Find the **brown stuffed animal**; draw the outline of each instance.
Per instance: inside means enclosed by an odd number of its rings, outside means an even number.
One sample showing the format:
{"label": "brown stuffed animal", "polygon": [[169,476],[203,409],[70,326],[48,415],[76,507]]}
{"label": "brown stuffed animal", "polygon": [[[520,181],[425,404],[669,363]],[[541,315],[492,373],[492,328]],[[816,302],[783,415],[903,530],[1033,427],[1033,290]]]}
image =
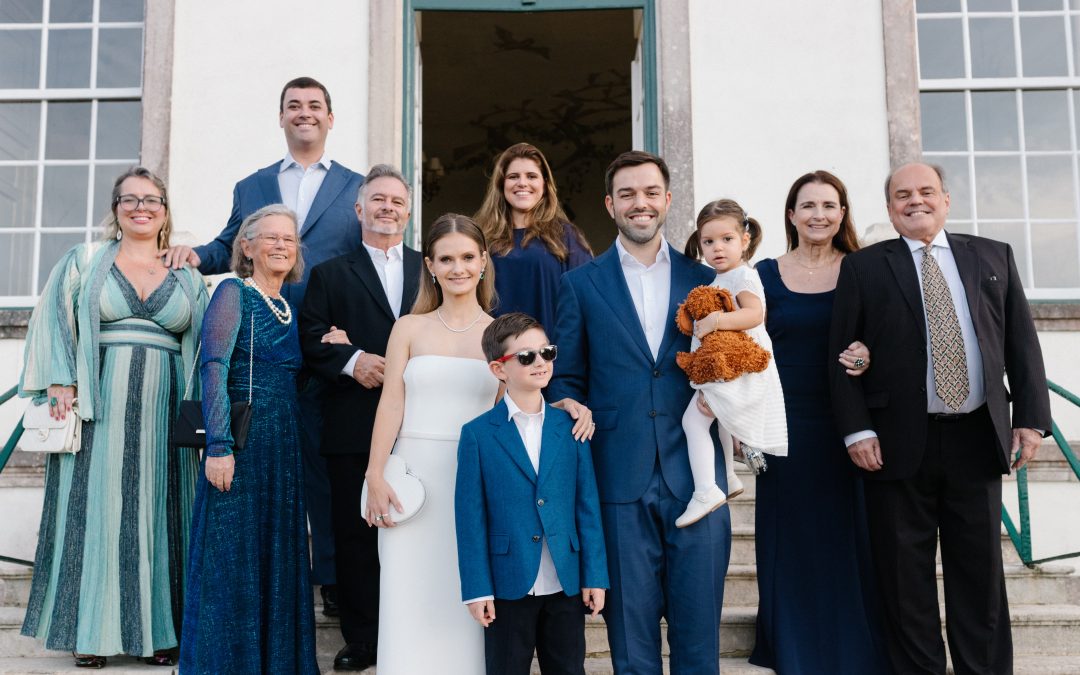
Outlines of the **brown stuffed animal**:
{"label": "brown stuffed animal", "polygon": [[[691,382],[698,384],[732,380],[744,373],[764,371],[768,364],[771,355],[743,331],[719,330],[707,334],[695,352],[678,352],[675,361],[687,374]],[[679,307],[676,313],[677,326],[682,333],[693,336],[693,322],[702,319],[715,311],[730,312],[734,310],[734,302],[728,290],[711,286],[700,286],[691,290],[686,299]]]}

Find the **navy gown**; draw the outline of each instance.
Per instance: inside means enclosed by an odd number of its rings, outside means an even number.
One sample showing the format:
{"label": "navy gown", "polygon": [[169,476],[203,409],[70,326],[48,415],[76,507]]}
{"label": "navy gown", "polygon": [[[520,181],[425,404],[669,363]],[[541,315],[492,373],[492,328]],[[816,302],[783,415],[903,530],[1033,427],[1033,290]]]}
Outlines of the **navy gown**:
{"label": "navy gown", "polygon": [[767,259],[757,264],[768,307],[766,327],[771,338],[785,398],[790,454],[786,457],[768,457],[768,470],[757,477],[756,506],[756,555],[759,595],[755,648],[749,662],[773,669],[780,675],[835,673],[888,673],[880,630],[879,608],[873,578],[861,482],[834,426],[826,371],[837,358],[829,352],[828,344],[834,292],[807,294],[791,292],[782,282],[775,260]]}
{"label": "navy gown", "polygon": [[567,260],[561,263],[538,237],[531,239],[525,247],[520,246],[527,229],[514,229],[513,234],[513,248],[504,255],[496,255],[491,258],[496,269],[495,284],[499,300],[492,314],[498,316],[512,312],[523,312],[537,319],[547,330],[550,338],[554,338],[555,314],[561,275],[565,272],[591,260],[592,256],[580,243],[570,224],[564,224],[564,242],[568,248]]}
{"label": "navy gown", "polygon": [[313,597],[309,583],[308,540],[302,486],[299,423],[295,379],[302,363],[295,318],[285,326],[275,318],[258,292],[234,279],[222,281],[211,301],[204,320],[201,361],[208,455],[228,454],[233,446],[229,420],[229,402],[248,399],[250,341],[254,322],[253,403],[252,420],[244,450],[235,451],[235,471],[230,491],[220,492],[205,478],[205,459],[197,483],[192,518],[190,562],[181,647],[180,672],[207,674],[316,673]]}

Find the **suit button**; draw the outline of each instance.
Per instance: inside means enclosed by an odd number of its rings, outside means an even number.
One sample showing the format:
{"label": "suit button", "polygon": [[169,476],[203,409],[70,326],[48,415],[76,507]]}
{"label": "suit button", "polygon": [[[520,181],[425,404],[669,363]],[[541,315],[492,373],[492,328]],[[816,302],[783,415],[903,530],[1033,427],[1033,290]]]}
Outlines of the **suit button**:
{"label": "suit button", "polygon": [[546,501],[542,498],[541,498],[537,500],[537,506],[541,507],[544,506],[545,502]]}
{"label": "suit button", "polygon": [[925,386],[921,386],[920,389],[920,390],[922,393],[926,393],[927,390]]}
{"label": "suit button", "polygon": [[655,418],[657,415],[658,414],[656,410],[651,410],[649,414],[649,415],[651,418]]}
{"label": "suit button", "polygon": [[541,538],[539,535],[533,535],[532,537],[532,541],[535,542],[539,542]]}
{"label": "suit button", "polygon": [[660,371],[657,369],[653,371],[653,374],[654,378],[659,378],[661,375]]}

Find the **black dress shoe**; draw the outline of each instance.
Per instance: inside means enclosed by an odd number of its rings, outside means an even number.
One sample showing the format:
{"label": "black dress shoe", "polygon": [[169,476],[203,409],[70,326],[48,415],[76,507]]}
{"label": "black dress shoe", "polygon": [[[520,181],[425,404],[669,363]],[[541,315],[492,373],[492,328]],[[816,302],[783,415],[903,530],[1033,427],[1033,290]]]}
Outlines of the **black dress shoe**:
{"label": "black dress shoe", "polygon": [[334,658],[334,670],[349,671],[362,671],[376,664],[377,649],[375,645],[362,643],[351,643],[344,646]]}
{"label": "black dress shoe", "polygon": [[336,585],[321,585],[320,592],[323,604],[322,615],[329,617],[336,617],[340,616],[340,612],[337,600],[337,596]]}

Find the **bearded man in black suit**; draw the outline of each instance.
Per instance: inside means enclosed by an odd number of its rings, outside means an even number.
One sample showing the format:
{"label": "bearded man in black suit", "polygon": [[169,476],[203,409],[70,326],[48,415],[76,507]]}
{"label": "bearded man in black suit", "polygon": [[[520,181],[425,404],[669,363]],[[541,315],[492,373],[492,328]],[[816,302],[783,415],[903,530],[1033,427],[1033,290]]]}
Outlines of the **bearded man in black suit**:
{"label": "bearded man in black suit", "polygon": [[403,232],[410,218],[411,188],[400,172],[386,164],[373,167],[358,194],[356,210],[362,229],[363,247],[313,267],[300,320],[300,335],[305,364],[326,382],[323,398],[323,430],[322,453],[326,460],[330,482],[341,629],[346,645],[335,657],[334,670],[362,670],[375,663],[378,631],[379,567],[376,529],[367,527],[362,517],[361,491],[369,456],[371,433],[382,387],[385,350],[393,324],[400,315],[410,311],[418,289],[422,255],[403,244]]}
{"label": "bearded man in black suit", "polygon": [[887,647],[892,667],[896,673],[946,673],[945,649],[941,638],[934,556],[940,536],[949,647],[955,673],[1012,673],[1012,642],[1000,544],[1001,476],[1029,462],[1052,422],[1040,345],[1010,245],[988,239],[944,231],[950,201],[941,168],[916,162],[896,169],[886,182],[888,213],[900,237],[848,255],[842,263],[835,297],[831,341],[835,354],[857,339],[865,341],[875,360],[861,378],[849,377],[838,363],[831,374],[833,409],[850,456],[863,473],[873,558],[885,610]]}

